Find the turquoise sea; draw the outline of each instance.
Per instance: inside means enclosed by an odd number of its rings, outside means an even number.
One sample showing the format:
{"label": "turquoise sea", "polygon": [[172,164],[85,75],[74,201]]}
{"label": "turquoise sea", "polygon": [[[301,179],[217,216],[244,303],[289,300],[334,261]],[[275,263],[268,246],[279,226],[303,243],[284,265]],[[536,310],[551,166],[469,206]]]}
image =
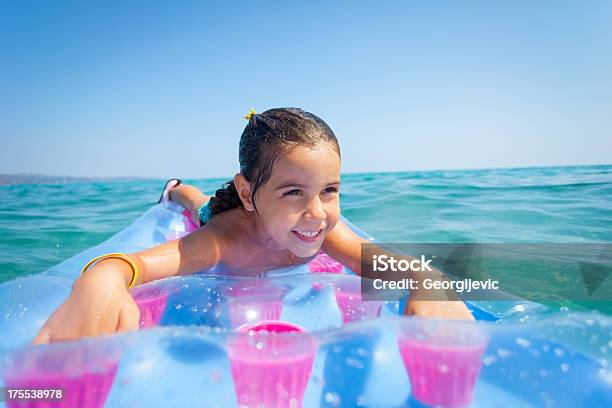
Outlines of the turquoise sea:
{"label": "turquoise sea", "polygon": [[[429,242],[534,243],[593,243],[612,242],[612,165],[590,166],[451,171],[351,174],[343,175],[341,201],[343,215],[361,228],[383,241],[420,243]],[[0,282],[19,276],[38,273],[65,259],[99,243],[125,227],[157,200],[164,181],[151,179],[87,180],[20,177],[15,185],[0,185]],[[533,277],[527,268],[516,276],[517,285],[524,283],[526,291],[540,291],[544,299],[561,299],[561,305],[570,309],[589,308],[612,314],[612,302],[577,302],[565,292],[558,291],[560,284],[554,274]],[[184,180],[196,185],[211,195],[223,179]]]}

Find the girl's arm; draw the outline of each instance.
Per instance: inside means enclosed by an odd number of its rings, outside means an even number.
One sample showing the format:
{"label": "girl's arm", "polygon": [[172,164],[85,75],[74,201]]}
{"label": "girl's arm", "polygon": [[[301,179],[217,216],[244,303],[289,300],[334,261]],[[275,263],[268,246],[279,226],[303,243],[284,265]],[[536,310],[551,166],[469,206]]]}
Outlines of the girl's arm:
{"label": "girl's arm", "polygon": [[[359,236],[340,220],[326,238],[322,248],[326,253],[337,261],[345,265],[358,274],[362,275],[361,266],[361,245],[367,243],[371,242]],[[431,300],[431,293],[425,293],[425,290],[413,290],[410,295],[404,311],[404,315],[414,315],[424,317],[435,317],[451,319],[468,320],[475,320],[463,302],[459,300],[446,298],[437,300]],[[419,281],[426,277],[415,273],[412,277]],[[380,253],[389,253],[381,247]],[[441,273],[434,269],[435,273]]]}
{"label": "girl's arm", "polygon": [[[218,264],[221,258],[222,244],[222,235],[209,225],[197,230],[181,239],[168,242],[146,250],[129,255],[132,260],[137,263],[140,271],[136,284],[140,284],[177,275],[186,275],[212,267]],[[132,275],[130,266],[125,263],[125,275],[127,279],[131,279]]]}
{"label": "girl's arm", "polygon": [[209,201],[210,197],[204,194],[196,187],[191,185],[182,184],[170,190],[169,195],[170,200],[179,204],[190,212],[193,220],[199,226],[199,220],[198,209],[203,205]]}
{"label": "girl's arm", "polygon": [[[51,316],[43,326],[34,340],[34,344],[47,343],[53,341],[74,339],[102,334],[110,334],[137,328],[140,316],[138,308],[128,289],[128,285],[132,278],[132,269],[126,261],[115,259],[105,259],[96,264],[75,281],[71,292],[66,300]],[[215,229],[209,226],[200,229],[185,237],[129,256],[138,266],[140,271],[135,284],[140,284],[171,276],[188,274],[209,268],[217,264],[221,258],[221,234],[216,233]]]}

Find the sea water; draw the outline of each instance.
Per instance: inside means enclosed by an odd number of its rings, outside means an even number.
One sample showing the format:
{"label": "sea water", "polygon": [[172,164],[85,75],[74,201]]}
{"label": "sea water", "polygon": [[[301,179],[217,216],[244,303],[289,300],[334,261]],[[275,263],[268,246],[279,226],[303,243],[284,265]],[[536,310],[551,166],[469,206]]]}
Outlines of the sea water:
{"label": "sea water", "polygon": [[[448,171],[348,174],[342,175],[341,206],[343,215],[361,228],[382,241],[416,243],[593,243],[612,242],[612,165],[591,166]],[[19,184],[0,186],[0,282],[20,276],[38,273],[65,259],[101,242],[128,225],[138,216],[156,202],[165,181],[148,179],[95,180],[31,179],[20,177]],[[575,309],[589,308],[612,314],[612,303],[577,302],[567,291],[559,293],[560,282],[554,274],[544,275],[534,280],[527,270],[514,272],[518,287],[525,281],[525,291],[539,291],[543,299],[560,300],[562,308]],[[226,180],[220,179],[184,180],[199,187],[211,195]],[[575,291],[585,291],[578,285]]]}

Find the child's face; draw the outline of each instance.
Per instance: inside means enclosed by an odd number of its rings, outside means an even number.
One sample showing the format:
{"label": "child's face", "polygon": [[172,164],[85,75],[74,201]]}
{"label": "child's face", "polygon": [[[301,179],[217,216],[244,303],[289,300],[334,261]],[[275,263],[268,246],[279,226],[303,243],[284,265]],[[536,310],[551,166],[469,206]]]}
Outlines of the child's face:
{"label": "child's face", "polygon": [[286,248],[298,257],[307,257],[317,254],[326,236],[335,226],[339,218],[340,158],[333,146],[327,142],[321,142],[313,148],[299,147],[286,154],[274,167],[269,180],[256,193],[255,202],[265,230],[276,242],[279,248]]}

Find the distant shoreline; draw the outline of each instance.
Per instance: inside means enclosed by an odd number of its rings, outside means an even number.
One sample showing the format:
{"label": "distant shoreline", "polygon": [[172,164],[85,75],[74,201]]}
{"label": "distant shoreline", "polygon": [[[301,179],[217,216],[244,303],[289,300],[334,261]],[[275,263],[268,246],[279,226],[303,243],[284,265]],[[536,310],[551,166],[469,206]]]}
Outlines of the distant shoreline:
{"label": "distant shoreline", "polygon": [[83,177],[61,176],[52,176],[37,174],[16,174],[12,175],[8,174],[0,174],[0,186],[30,184],[62,184],[82,182],[109,181],[122,181],[145,180],[153,180],[156,178],[134,177]]}
{"label": "distant shoreline", "polygon": [[[168,178],[160,177],[120,176],[93,176],[89,177],[81,176],[59,176],[39,174],[25,174],[0,174],[0,186],[31,184],[60,184],[84,182],[133,181],[161,180],[165,180]],[[455,169],[435,169],[421,170],[417,169],[397,171],[347,172],[341,172],[344,176],[365,174],[374,175],[396,174],[403,173],[416,173],[451,172],[469,172],[492,171],[524,170],[533,169],[557,169],[610,167],[612,164],[588,164],[585,165],[534,166],[510,167],[475,168]],[[230,179],[231,175],[226,177],[185,177],[182,179],[191,180],[205,180]]]}

